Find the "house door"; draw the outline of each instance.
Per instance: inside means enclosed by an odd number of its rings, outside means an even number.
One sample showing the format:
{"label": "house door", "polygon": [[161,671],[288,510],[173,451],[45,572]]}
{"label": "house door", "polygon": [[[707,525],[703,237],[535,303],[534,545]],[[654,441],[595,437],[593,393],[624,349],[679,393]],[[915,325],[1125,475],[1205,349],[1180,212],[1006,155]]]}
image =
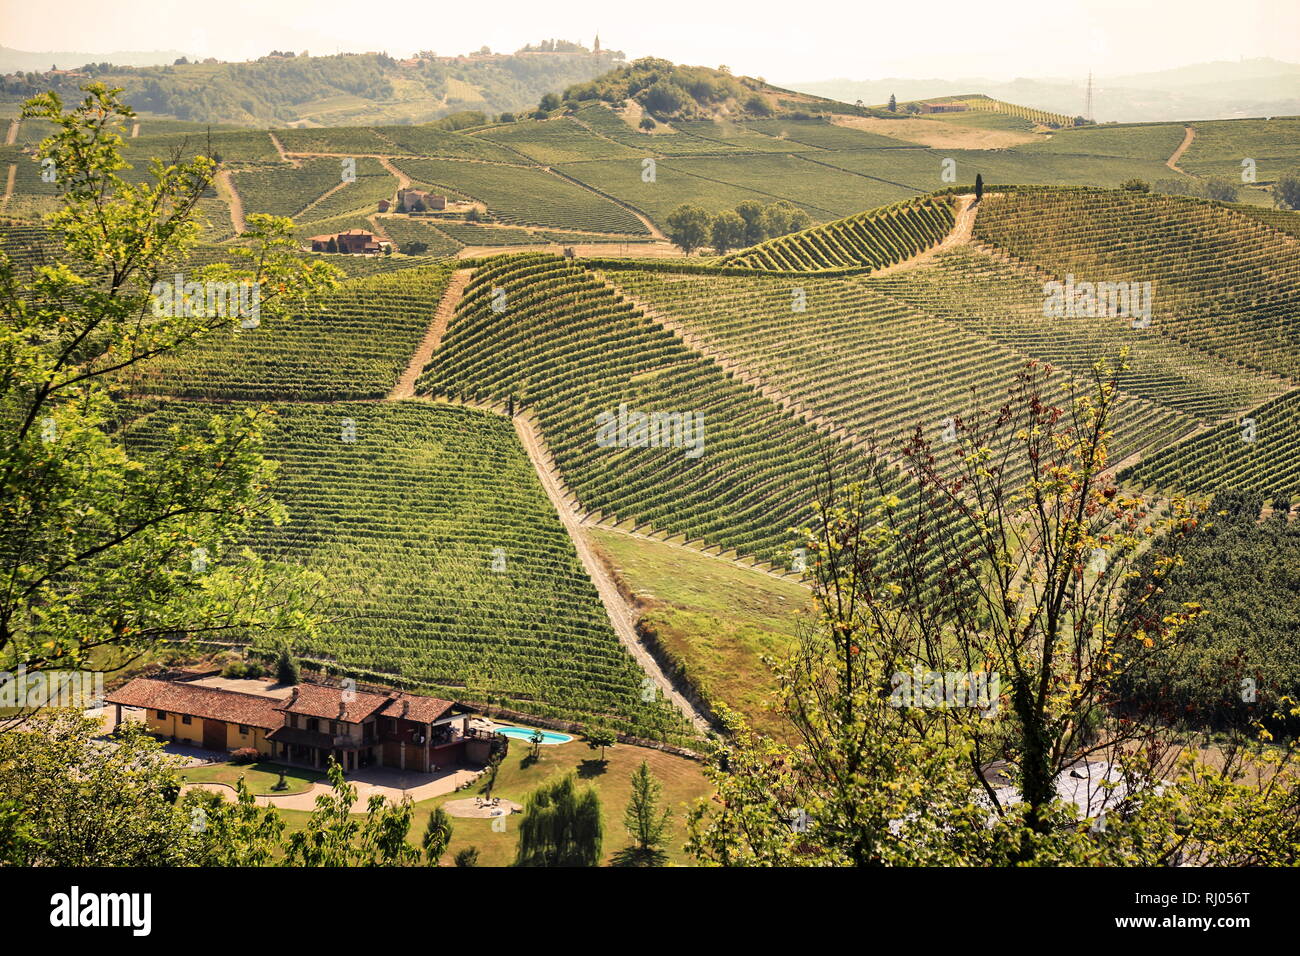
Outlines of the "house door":
{"label": "house door", "polygon": [[223,751],[227,749],[227,730],[225,722],[205,719],[203,723],[203,745],[205,749],[218,750]]}

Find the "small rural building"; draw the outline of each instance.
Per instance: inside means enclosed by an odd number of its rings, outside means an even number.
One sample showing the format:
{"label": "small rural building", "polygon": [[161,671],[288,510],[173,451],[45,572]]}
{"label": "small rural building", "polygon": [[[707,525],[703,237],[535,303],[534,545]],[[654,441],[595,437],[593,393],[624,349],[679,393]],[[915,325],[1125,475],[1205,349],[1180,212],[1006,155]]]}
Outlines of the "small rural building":
{"label": "small rural building", "polygon": [[955,102],[950,102],[932,103],[929,102],[921,104],[921,113],[951,113],[967,111],[968,107],[965,103]]}
{"label": "small rural building", "polygon": [[389,199],[379,199],[377,206],[377,210],[382,213],[388,211],[392,205]]}
{"label": "small rural building", "polygon": [[354,229],[335,234],[326,234],[310,237],[312,252],[331,252],[330,243],[334,244],[334,251],[344,254],[365,254],[376,255],[381,253],[387,248],[391,248],[392,244],[389,240],[382,239],[367,230]]}
{"label": "small rural building", "polygon": [[119,723],[123,707],[144,709],[146,729],[159,737],[206,749],[227,751],[248,747],[281,762],[323,770],[332,756],[346,772],[373,765],[430,773],[452,766],[485,764],[493,750],[507,746],[506,738],[471,725],[471,715],[457,709],[453,702],[404,692],[373,693],[327,685],[305,683],[289,688],[266,681],[241,681],[239,685],[257,688],[252,694],[189,680],[136,678],[104,698],[116,706]]}
{"label": "small rural building", "polygon": [[446,195],[408,188],[399,190],[397,196],[397,206],[399,212],[407,212],[424,210],[431,211],[442,211],[447,208],[448,202]]}

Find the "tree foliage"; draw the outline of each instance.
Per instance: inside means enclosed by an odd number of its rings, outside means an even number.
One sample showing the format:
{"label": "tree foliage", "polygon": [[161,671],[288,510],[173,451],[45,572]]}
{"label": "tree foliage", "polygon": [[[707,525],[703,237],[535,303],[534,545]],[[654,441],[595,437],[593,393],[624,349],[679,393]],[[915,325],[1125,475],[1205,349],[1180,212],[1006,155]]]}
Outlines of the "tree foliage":
{"label": "tree foliage", "polygon": [[603,827],[599,799],[594,788],[588,787],[578,791],[574,774],[569,774],[552,783],[541,786],[528,796],[520,824],[515,866],[596,866],[600,862],[603,839]]}

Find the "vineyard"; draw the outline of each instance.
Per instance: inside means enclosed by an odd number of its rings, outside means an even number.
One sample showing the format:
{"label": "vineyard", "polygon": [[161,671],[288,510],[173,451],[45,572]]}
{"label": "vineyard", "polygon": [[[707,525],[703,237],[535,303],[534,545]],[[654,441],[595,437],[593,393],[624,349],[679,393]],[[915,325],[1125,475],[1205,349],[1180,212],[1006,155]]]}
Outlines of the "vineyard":
{"label": "vineyard", "polygon": [[1195,123],[1196,137],[1180,161],[1180,166],[1197,175],[1226,177],[1240,181],[1243,159],[1254,159],[1259,182],[1272,182],[1283,174],[1300,172],[1300,117],[1279,117],[1270,119],[1227,120]]}
{"label": "vineyard", "polygon": [[1144,487],[1206,493],[1229,490],[1256,493],[1269,500],[1284,494],[1288,499],[1300,496],[1300,391],[1292,391],[1252,410],[1238,418],[1201,433],[1182,443],[1148,456],[1122,473],[1121,479]]}
{"label": "vineyard", "polygon": [[[939,435],[947,418],[1000,404],[1035,352],[1012,349],[952,315],[940,318],[905,304],[891,295],[912,273],[902,273],[893,285],[882,287],[857,278],[753,279],[619,270],[614,279],[631,296],[686,327],[699,342],[733,360],[807,409],[863,440],[874,439],[885,449],[895,449],[919,427],[930,436]],[[1162,444],[1190,430],[1192,419],[1172,410],[1125,393],[1113,424],[1117,458],[1141,448]],[[1060,388],[1066,377],[1054,375],[1053,388]],[[964,304],[958,297],[953,310],[961,314]],[[1085,374],[1091,363],[1081,363],[1078,373]]]}
{"label": "vineyard", "polygon": [[1044,126],[1070,127],[1074,125],[1074,118],[1066,115],[1022,106],[998,100],[982,95],[943,97],[928,101],[938,103],[962,103],[971,111],[1003,114],[1026,120]]}
{"label": "vineyard", "polygon": [[1217,205],[1164,196],[1085,190],[1028,189],[987,197],[975,222],[976,237],[1061,279],[1068,274],[1091,281],[1151,281],[1154,292],[1152,329],[1159,334],[1243,366],[1292,379],[1300,378],[1300,318],[1294,307],[1300,295],[1300,244],[1261,222]]}
{"label": "vineyard", "polygon": [[532,167],[459,162],[431,159],[397,159],[394,165],[417,182],[450,189],[483,202],[502,220],[524,224],[582,230],[643,234],[647,231],[636,216],[609,200],[548,172]]}
{"label": "vineyard", "polygon": [[320,401],[384,397],[392,387],[426,331],[450,276],[451,266],[426,266],[350,281],[316,305],[281,318],[266,318],[254,329],[235,328],[209,338],[184,351],[139,366],[130,384],[134,391],[145,394],[221,399],[262,400],[290,399]]}
{"label": "vineyard", "polygon": [[[652,321],[593,274],[554,255],[522,254],[494,258],[476,272],[443,342],[419,381],[419,391],[458,398],[521,402],[536,414],[557,466],[583,507],[608,521],[626,520],[786,565],[792,528],[806,523],[819,461],[836,444],[728,375]],[[622,403],[632,410],[704,414],[703,452],[697,458],[676,447],[602,447],[596,443],[597,414],[617,410]]]}
{"label": "vineyard", "polygon": [[771,240],[721,259],[720,264],[783,271],[806,272],[856,267],[877,268],[901,261],[939,242],[954,226],[954,217],[950,198],[939,198],[913,202],[909,201]]}
{"label": "vineyard", "polygon": [[1078,374],[1085,374],[1101,358],[1117,365],[1122,350],[1128,350],[1127,369],[1118,376],[1122,388],[1134,396],[1203,421],[1214,421],[1277,396],[1287,386],[1273,377],[1252,372],[1201,349],[1157,333],[1154,327],[1140,329],[1123,317],[1045,317],[1043,285],[1046,276],[967,245],[941,254],[922,266],[894,275],[871,278],[866,286],[1016,351]]}
{"label": "vineyard", "polygon": [[[672,739],[687,729],[680,717],[663,703],[642,701],[642,673],[614,634],[597,594],[507,421],[490,413],[448,405],[411,402],[274,406],[267,456],[282,463],[277,493],[290,512],[287,524],[260,532],[252,546],[269,560],[298,563],[322,575],[329,588],[326,613],[334,619],[298,651],[307,658],[359,676],[388,677],[456,699],[494,702],[564,719],[595,720],[644,736]],[[129,427],[127,443],[147,453],[173,425],[199,425],[220,406],[167,402]]]}

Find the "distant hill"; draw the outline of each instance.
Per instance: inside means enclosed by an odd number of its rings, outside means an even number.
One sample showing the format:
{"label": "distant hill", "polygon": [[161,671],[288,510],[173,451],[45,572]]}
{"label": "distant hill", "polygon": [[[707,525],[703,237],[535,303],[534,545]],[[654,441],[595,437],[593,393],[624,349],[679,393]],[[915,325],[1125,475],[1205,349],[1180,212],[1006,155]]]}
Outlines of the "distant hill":
{"label": "distant hill", "polygon": [[[1223,119],[1300,113],[1300,64],[1264,58],[1231,62],[1204,63],[1160,72],[1094,78],[1094,111],[1099,122],[1131,122]],[[1086,90],[1085,79],[1020,79],[1002,83],[984,78],[848,80],[842,79],[790,84],[803,92],[854,102],[859,99],[868,104],[885,103],[892,94],[900,101],[959,95],[976,88],[991,97],[1045,110],[1075,115],[1083,112]]]}
{"label": "distant hill", "polygon": [[119,66],[140,67],[158,66],[171,63],[185,55],[182,51],[172,50],[141,52],[69,52],[65,51],[33,52],[23,51],[0,46],[0,73],[29,72],[42,72],[53,68],[65,70],[77,69],[89,63],[109,62]]}
{"label": "distant hill", "polygon": [[[618,51],[524,51],[513,54],[477,54],[461,57],[424,56],[401,61],[382,53],[317,56],[274,55],[243,63],[206,62],[132,68],[82,61],[74,75],[47,72],[0,77],[0,100],[15,102],[48,88],[72,95],[88,79],[97,79],[125,89],[125,97],[138,111],[187,121],[248,126],[330,126],[429,122],[455,112],[476,110],[491,114],[519,111],[533,107],[544,93],[603,75],[623,60]],[[38,69],[50,69],[46,59]]]}

